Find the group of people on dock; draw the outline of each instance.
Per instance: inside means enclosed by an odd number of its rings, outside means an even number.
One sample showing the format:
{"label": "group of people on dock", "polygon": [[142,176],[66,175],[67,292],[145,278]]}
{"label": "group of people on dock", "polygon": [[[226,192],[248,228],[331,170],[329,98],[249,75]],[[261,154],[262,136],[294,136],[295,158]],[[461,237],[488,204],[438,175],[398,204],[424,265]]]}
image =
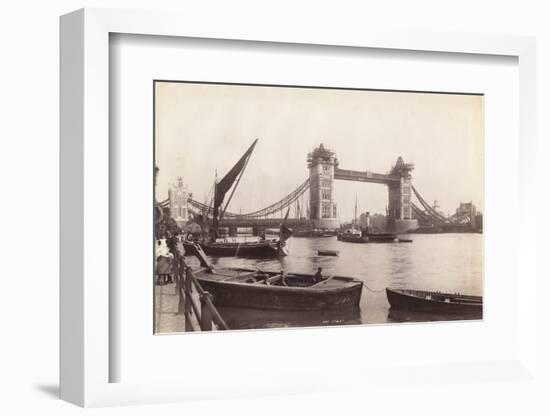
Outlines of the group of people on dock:
{"label": "group of people on dock", "polygon": [[[185,262],[185,249],[182,243],[183,234],[173,235],[168,230],[162,237],[157,239],[155,243],[155,263],[156,285],[164,285],[174,283],[175,277],[183,275],[187,266]],[[325,279],[322,274],[322,268],[318,267],[317,272],[312,277],[312,284],[321,282]],[[281,285],[288,286],[285,270],[281,270],[279,279],[277,279]],[[266,276],[265,284],[270,284],[269,280]]]}
{"label": "group of people on dock", "polygon": [[[155,243],[155,263],[156,285],[164,285],[172,283],[180,276],[184,274],[186,269],[184,239],[186,243],[198,242],[198,237],[190,233],[184,235],[171,216],[169,209],[164,209],[157,222],[156,231],[157,236]],[[283,269],[277,279],[270,278],[266,278],[265,284],[269,285],[276,282],[283,286],[290,286],[285,272]],[[320,266],[316,273],[311,276],[313,285],[325,280],[322,274],[322,269]],[[259,237],[259,241],[266,241],[266,234],[264,230]]]}
{"label": "group of people on dock", "polygon": [[182,235],[172,235],[168,230],[163,237],[156,240],[155,245],[155,256],[156,262],[155,273],[157,277],[156,284],[158,285],[162,285],[174,282],[174,276],[179,276],[183,274],[186,266],[184,259],[185,254],[185,250],[181,241]]}

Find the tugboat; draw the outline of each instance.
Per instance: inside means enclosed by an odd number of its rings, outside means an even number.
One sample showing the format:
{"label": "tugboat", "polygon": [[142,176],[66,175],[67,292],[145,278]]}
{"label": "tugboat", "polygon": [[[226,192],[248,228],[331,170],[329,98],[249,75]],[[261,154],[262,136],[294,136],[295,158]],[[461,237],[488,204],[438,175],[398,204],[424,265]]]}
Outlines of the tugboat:
{"label": "tugboat", "polygon": [[346,229],[343,233],[338,234],[337,239],[340,241],[356,243],[362,243],[367,242],[363,240],[362,232],[359,230],[352,228],[348,228],[350,229]]}
{"label": "tugboat", "polygon": [[363,238],[361,230],[356,228],[357,220],[357,196],[356,194],[355,205],[355,213],[353,222],[351,228],[344,229],[344,232],[337,235],[337,239],[340,241],[355,243],[362,243],[366,242]]}
{"label": "tugboat", "polygon": [[355,225],[351,228],[346,230],[338,236],[338,240],[347,242],[364,243],[384,243],[405,242],[409,243],[413,241],[409,239],[399,239],[397,233],[385,232],[373,232],[372,228],[370,225],[370,213],[366,212],[366,226],[363,231],[355,229]]}

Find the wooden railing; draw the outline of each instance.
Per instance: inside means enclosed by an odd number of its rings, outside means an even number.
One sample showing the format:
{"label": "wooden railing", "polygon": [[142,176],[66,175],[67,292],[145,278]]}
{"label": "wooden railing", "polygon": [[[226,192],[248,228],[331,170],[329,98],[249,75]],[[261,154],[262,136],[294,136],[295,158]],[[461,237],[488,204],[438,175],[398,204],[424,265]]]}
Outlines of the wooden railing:
{"label": "wooden railing", "polygon": [[185,267],[185,273],[180,274],[177,280],[177,291],[179,296],[178,313],[183,313],[185,316],[185,332],[198,330],[202,331],[223,330],[228,330],[229,328],[213,303],[213,296],[208,292],[203,290],[200,284],[194,275],[191,267]]}

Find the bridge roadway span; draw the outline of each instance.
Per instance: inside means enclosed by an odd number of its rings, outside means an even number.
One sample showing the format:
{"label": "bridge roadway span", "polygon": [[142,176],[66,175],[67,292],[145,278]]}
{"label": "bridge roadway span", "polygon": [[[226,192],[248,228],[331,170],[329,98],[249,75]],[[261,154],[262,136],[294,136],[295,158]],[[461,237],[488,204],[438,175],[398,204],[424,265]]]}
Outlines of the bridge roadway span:
{"label": "bridge roadway span", "polygon": [[[401,180],[400,175],[385,174],[381,174],[368,171],[359,171],[336,168],[334,170],[334,178],[341,180],[375,183],[388,185],[399,184]],[[282,220],[281,218],[269,218],[255,217],[244,215],[239,215],[232,213],[228,213],[221,221],[220,226],[225,227],[256,227],[275,228],[279,227]],[[295,219],[289,218],[286,222],[289,227],[296,229],[302,229],[311,227],[311,221],[307,219]],[[300,186],[301,193],[309,187],[309,182],[307,181]],[[280,205],[279,209],[281,210],[287,206],[282,200],[272,205]],[[196,201],[190,200],[192,204],[206,208],[208,206],[200,204]]]}
{"label": "bridge roadway span", "polygon": [[400,175],[384,174],[375,173],[368,171],[359,171],[336,168],[334,170],[334,179],[340,180],[355,181],[374,183],[383,184],[389,185],[394,183],[396,184],[400,183],[401,177]]}

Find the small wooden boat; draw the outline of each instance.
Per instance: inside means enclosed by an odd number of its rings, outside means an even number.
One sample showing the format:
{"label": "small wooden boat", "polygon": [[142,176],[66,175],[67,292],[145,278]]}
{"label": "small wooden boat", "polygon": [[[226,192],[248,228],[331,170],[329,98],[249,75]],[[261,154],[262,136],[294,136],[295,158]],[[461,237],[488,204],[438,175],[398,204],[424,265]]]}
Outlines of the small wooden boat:
{"label": "small wooden boat", "polygon": [[339,251],[335,250],[318,249],[318,255],[323,256],[337,256],[339,255]]}
{"label": "small wooden boat", "polygon": [[315,282],[312,275],[291,273],[284,275],[279,274],[281,273],[241,268],[229,268],[217,269],[213,272],[207,267],[194,274],[204,290],[212,294],[214,304],[218,306],[232,306],[244,308],[250,308],[284,310],[320,310],[341,308],[359,305],[363,285],[361,281],[350,277],[336,276],[331,276],[319,282]]}
{"label": "small wooden boat", "polygon": [[392,308],[434,312],[457,313],[472,313],[481,314],[483,307],[483,298],[480,296],[476,296],[435,292],[419,290],[395,289],[386,288],[387,299]]}
{"label": "small wooden boat", "polygon": [[400,243],[411,243],[414,241],[411,239],[399,238],[398,241]]}
{"label": "small wooden boat", "polygon": [[364,233],[362,238],[366,241],[364,242],[373,243],[389,243],[396,242],[397,240],[397,234],[393,233],[385,233],[382,232],[378,233]]}

